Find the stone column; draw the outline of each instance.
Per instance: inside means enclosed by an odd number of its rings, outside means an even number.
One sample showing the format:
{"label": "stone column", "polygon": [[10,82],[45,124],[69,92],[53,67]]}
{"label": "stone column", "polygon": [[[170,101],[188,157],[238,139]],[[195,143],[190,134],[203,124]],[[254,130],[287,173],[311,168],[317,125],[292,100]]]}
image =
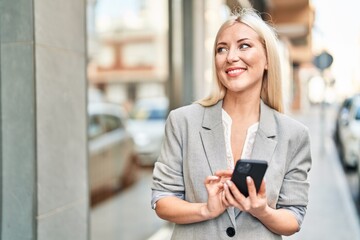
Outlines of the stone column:
{"label": "stone column", "polygon": [[88,239],[89,213],[87,169],[86,104],[86,54],[85,1],[61,0],[0,0],[0,41],[1,45],[0,56],[0,104],[1,126],[0,130],[1,176],[1,239],[15,239],[60,240],[69,239],[84,240]]}

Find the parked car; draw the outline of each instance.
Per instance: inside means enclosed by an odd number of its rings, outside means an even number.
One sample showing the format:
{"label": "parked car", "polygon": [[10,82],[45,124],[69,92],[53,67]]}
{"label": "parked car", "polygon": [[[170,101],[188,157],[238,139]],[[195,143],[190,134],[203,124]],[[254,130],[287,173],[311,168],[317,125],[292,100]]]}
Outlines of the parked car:
{"label": "parked car", "polygon": [[[358,183],[358,203],[360,203],[360,158],[359,160],[357,169]],[[360,156],[360,143],[359,141],[358,150],[358,156]]]}
{"label": "parked car", "polygon": [[346,97],[348,98],[344,99],[339,108],[337,114],[335,123],[334,138],[337,144],[341,143],[340,142],[339,129],[340,124],[341,126],[341,122],[348,118],[349,111],[352,104],[353,97]]}
{"label": "parked car", "polygon": [[349,103],[349,108],[342,113],[339,118],[338,128],[339,144],[341,148],[341,156],[345,167],[349,167],[353,168],[357,167],[360,157],[358,148],[360,144],[360,95],[355,95],[357,96],[353,96]]}
{"label": "parked car", "polygon": [[157,98],[145,98],[137,100],[134,105],[133,109],[130,114],[130,118],[128,122],[129,129],[134,139],[136,147],[136,150],[139,156],[139,164],[143,166],[153,166],[160,152],[161,147],[163,139],[166,118],[168,114],[169,102],[167,98],[163,97]]}
{"label": "parked car", "polygon": [[126,123],[127,115],[125,111],[120,105],[100,102],[89,103],[88,108],[88,119],[89,157],[89,177],[91,197],[91,204],[94,205],[100,201],[115,193],[119,190],[128,186],[134,182],[136,178],[137,164],[137,156],[135,150],[135,145],[132,137],[126,128]]}

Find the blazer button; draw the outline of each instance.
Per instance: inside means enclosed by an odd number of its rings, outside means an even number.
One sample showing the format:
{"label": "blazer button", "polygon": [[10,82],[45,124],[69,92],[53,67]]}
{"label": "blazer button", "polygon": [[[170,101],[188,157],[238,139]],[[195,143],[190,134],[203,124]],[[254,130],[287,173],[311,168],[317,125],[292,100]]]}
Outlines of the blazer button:
{"label": "blazer button", "polygon": [[226,230],[226,232],[229,237],[233,237],[235,234],[235,229],[232,227],[228,227]]}

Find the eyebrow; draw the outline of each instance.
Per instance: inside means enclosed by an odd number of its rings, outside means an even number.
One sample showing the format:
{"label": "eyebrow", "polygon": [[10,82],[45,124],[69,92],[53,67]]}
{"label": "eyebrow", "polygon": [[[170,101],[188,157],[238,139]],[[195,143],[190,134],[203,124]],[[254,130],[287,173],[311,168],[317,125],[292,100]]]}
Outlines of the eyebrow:
{"label": "eyebrow", "polygon": [[[237,39],[237,43],[239,43],[246,40],[251,40],[248,38],[242,38],[238,40]],[[216,44],[216,46],[221,45],[227,45],[227,43],[225,42],[220,42]]]}

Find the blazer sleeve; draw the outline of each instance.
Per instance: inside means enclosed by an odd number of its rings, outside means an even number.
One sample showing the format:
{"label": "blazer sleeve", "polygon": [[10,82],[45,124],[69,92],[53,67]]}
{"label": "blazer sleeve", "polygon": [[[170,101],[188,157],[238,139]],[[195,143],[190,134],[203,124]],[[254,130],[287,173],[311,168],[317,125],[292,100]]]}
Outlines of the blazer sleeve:
{"label": "blazer sleeve", "polygon": [[166,122],[165,127],[165,134],[164,139],[158,160],[157,161],[154,166],[153,175],[152,190],[155,191],[167,192],[176,193],[184,193],[184,188],[182,156],[182,146],[181,133],[177,124],[177,119],[175,111],[171,111]]}
{"label": "blazer sleeve", "polygon": [[296,205],[301,206],[307,206],[308,202],[309,183],[308,178],[308,174],[310,170],[312,161],[311,156],[310,144],[310,140],[309,133],[307,128],[303,128],[298,135],[296,140],[298,144],[294,148],[291,155],[292,157],[288,161],[288,165],[280,191],[278,203],[279,205],[288,206]]}

